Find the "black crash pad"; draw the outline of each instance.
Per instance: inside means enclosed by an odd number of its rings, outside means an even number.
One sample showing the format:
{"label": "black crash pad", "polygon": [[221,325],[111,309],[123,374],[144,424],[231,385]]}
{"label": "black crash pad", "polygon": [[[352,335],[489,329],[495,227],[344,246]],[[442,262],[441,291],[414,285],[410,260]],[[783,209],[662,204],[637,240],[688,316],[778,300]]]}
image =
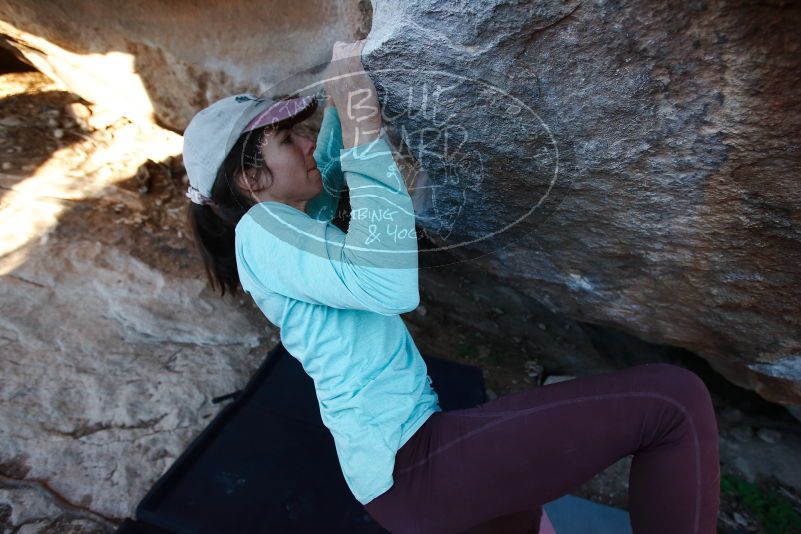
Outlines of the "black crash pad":
{"label": "black crash pad", "polygon": [[[210,422],[151,488],[136,508],[136,519],[126,519],[117,530],[117,534],[197,534],[318,533],[322,532],[373,533],[386,532],[367,513],[348,489],[338,461],[333,438],[321,419],[313,382],[296,359],[279,343],[268,354],[264,361],[243,389],[225,397],[234,398]],[[480,368],[422,354],[443,411],[473,407],[486,401],[483,376]]]}

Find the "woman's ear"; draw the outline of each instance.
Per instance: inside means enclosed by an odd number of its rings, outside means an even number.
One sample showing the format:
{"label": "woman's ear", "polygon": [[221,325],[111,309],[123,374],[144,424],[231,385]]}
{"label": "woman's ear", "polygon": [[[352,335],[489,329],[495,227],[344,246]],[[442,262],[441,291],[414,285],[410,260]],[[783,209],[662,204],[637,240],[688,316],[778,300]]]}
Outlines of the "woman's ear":
{"label": "woman's ear", "polygon": [[254,168],[246,168],[237,172],[235,179],[235,183],[246,196],[252,197],[260,191],[265,186],[260,182],[258,169]]}

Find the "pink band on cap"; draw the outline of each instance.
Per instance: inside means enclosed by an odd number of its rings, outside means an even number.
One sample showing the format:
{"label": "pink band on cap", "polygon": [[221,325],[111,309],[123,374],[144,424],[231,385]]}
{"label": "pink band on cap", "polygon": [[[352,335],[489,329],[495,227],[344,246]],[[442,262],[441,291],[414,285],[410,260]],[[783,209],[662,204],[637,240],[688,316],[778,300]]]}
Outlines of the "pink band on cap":
{"label": "pink band on cap", "polygon": [[313,96],[307,96],[278,101],[261,113],[252,119],[243,129],[243,133],[267,125],[273,124],[296,115],[307,107],[315,97]]}

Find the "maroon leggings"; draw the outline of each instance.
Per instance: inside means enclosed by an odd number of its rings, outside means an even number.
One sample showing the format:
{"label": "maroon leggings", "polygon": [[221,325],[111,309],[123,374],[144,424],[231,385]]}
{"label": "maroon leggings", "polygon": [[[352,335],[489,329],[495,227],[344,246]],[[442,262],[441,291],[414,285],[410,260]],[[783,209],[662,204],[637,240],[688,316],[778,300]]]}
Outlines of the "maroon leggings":
{"label": "maroon leggings", "polygon": [[716,532],[720,490],[718,426],[708,389],[697,375],[682,367],[664,363],[651,363],[515,392],[469,409],[434,413],[397,453],[391,488],[364,506],[377,522],[392,533],[437,534],[465,532],[494,519],[525,511],[535,511],[534,528],[542,505],[567,494],[625,456],[633,455],[629,477],[628,505],[633,534],[710,534]]}

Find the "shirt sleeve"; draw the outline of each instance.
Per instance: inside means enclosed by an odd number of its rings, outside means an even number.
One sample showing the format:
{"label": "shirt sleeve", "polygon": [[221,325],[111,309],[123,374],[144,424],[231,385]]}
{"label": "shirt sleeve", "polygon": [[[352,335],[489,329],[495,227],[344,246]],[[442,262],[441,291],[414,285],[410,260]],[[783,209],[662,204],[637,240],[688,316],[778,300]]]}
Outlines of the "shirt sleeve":
{"label": "shirt sleeve", "polygon": [[236,228],[236,250],[238,267],[243,285],[250,281],[266,289],[293,299],[338,308],[372,311],[385,315],[395,315],[413,310],[419,305],[418,272],[418,252],[413,205],[388,143],[381,137],[375,140],[349,149],[341,149],[339,157],[342,171],[350,191],[351,215],[347,234],[328,221],[317,220],[301,210],[279,202],[267,201],[256,204],[244,215]]}
{"label": "shirt sleeve", "polygon": [[327,106],[324,111],[323,118],[317,138],[315,151],[313,155],[322,177],[323,191],[308,202],[307,211],[312,218],[328,222],[334,218],[345,183],[340,161],[340,152],[343,148],[341,126],[336,106]]}

